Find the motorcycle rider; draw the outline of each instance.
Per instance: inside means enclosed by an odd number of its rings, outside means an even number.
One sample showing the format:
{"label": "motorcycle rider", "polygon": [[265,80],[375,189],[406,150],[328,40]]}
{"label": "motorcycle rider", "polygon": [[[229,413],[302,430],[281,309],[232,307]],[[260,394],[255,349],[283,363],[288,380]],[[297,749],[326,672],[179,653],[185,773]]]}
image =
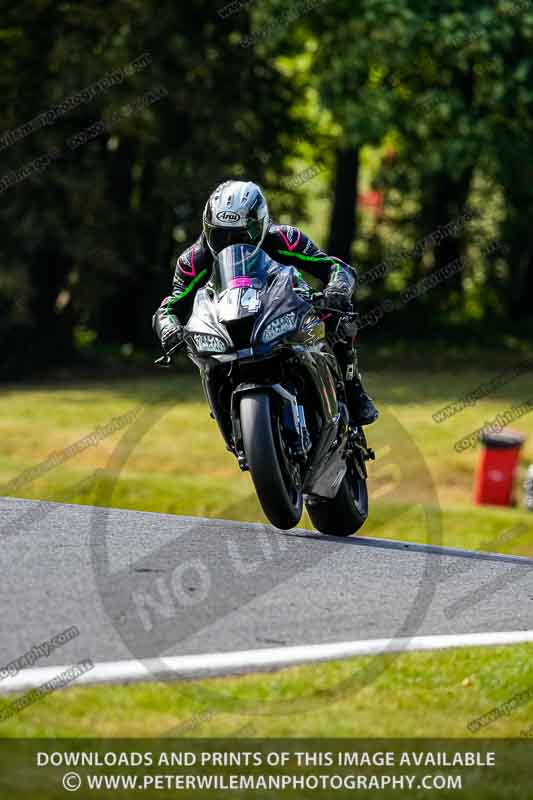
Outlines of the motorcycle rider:
{"label": "motorcycle rider", "polygon": [[[172,294],[164,299],[153,317],[153,327],[166,354],[181,340],[183,327],[190,316],[196,291],[209,280],[214,259],[226,247],[237,244],[252,244],[266,252],[273,260],[281,264],[303,269],[320,279],[326,286],[324,293],[327,305],[341,311],[351,311],[352,297],[357,281],[357,272],[338,258],[329,256],[318,248],[303,232],[292,226],[271,223],[266,199],[261,189],[254,183],[246,181],[226,181],[217,188],[208,199],[203,216],[203,231],[198,240],[178,257],[174,276]],[[335,351],[343,369],[349,410],[354,422],[365,426],[375,421],[379,413],[370,397],[363,388],[361,376],[357,368],[357,357],[354,344],[355,337],[351,335],[343,345],[336,344]]]}

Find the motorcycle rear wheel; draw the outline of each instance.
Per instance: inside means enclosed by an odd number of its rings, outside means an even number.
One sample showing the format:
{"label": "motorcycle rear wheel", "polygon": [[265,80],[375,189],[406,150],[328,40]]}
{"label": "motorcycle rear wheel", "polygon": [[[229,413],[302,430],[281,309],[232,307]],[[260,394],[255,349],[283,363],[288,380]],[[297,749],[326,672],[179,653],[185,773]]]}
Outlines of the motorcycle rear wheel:
{"label": "motorcycle rear wheel", "polygon": [[242,397],[240,404],[240,415],[244,449],[254,486],[265,515],[275,527],[285,530],[295,527],[301,519],[303,507],[303,495],[290,473],[290,465],[285,452],[278,416],[273,409],[270,396],[266,393],[255,393]]}
{"label": "motorcycle rear wheel", "polygon": [[368,494],[366,481],[358,475],[355,469],[351,467],[343,478],[336,496],[332,499],[306,503],[307,510],[315,528],[320,532],[324,534],[347,537],[357,532],[364,524],[368,516]]}

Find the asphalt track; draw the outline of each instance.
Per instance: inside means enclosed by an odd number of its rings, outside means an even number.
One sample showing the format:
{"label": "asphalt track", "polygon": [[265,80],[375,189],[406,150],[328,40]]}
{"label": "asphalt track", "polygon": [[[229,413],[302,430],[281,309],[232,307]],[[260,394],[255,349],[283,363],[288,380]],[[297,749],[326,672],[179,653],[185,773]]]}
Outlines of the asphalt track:
{"label": "asphalt track", "polygon": [[139,512],[19,500],[0,498],[0,529],[2,552],[0,666],[8,664],[72,626],[79,628],[79,636],[36,661],[34,667],[51,667],[91,659],[94,663],[251,650],[402,637],[533,630],[533,559],[448,549],[369,538],[338,539],[300,530],[281,532],[267,526]]}

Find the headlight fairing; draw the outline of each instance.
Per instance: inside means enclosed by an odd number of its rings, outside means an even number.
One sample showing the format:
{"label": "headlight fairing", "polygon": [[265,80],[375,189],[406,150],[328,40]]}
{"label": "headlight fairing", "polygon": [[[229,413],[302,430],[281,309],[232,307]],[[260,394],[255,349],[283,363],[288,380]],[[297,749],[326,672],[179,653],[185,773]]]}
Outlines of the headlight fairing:
{"label": "headlight fairing", "polygon": [[265,328],[261,338],[264,343],[269,343],[281,336],[295,329],[297,322],[297,316],[296,312],[288,312],[272,320]]}
{"label": "headlight fairing", "polygon": [[196,348],[199,352],[214,353],[225,353],[228,349],[225,341],[220,337],[209,334],[194,334],[192,337]]}

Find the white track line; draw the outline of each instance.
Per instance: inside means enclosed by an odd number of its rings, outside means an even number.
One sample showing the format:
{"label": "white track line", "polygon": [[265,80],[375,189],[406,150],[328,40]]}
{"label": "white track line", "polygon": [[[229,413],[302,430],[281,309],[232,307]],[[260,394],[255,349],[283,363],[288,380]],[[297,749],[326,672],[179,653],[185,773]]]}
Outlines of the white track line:
{"label": "white track line", "polygon": [[[533,642],[533,630],[523,631],[424,636],[408,638],[384,639],[261,649],[224,653],[179,656],[157,659],[129,660],[95,663],[93,669],[84,673],[70,685],[89,685],[188,679],[267,670],[308,663],[401,652],[434,650],[473,646],[497,646]],[[23,670],[13,677],[0,681],[0,694],[38,688],[70,668],[65,666],[31,668]]]}

